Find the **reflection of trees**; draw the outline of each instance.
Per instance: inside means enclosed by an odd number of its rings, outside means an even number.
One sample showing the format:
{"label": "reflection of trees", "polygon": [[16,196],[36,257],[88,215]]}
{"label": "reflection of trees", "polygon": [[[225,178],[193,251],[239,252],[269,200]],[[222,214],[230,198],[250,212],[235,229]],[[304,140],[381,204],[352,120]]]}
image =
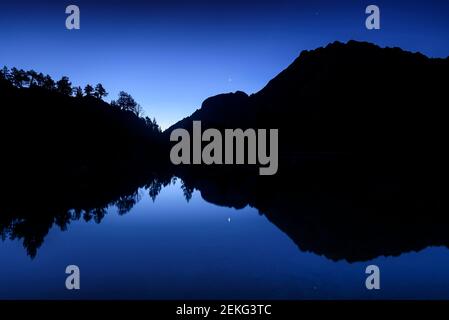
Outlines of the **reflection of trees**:
{"label": "reflection of trees", "polygon": [[[29,201],[22,208],[23,203],[17,202],[5,209],[0,202],[0,236],[3,242],[7,239],[14,240],[21,240],[28,255],[33,259],[36,255],[39,248],[43,245],[45,238],[52,227],[57,226],[62,231],[67,231],[71,222],[83,220],[89,222],[101,223],[109,211],[108,209],[115,206],[119,215],[123,215],[131,211],[134,206],[142,199],[138,189],[143,188],[154,202],[164,187],[174,184],[179,180],[169,174],[149,178],[146,183],[128,186],[122,180],[119,187],[126,191],[117,192],[117,186],[103,184],[87,193],[72,195],[72,199],[65,193],[61,193],[64,189],[56,189],[50,192],[43,190],[36,190],[34,201]],[[191,200],[194,186],[181,180],[181,188],[187,201]],[[52,194],[50,198],[46,192]]]}
{"label": "reflection of trees", "polygon": [[23,240],[23,245],[26,250],[28,255],[33,259],[36,255],[38,250],[44,242],[45,237],[54,224],[59,227],[61,231],[67,231],[69,224],[73,221],[81,220],[81,217],[87,222],[93,219],[96,223],[100,223],[107,212],[106,207],[90,209],[83,209],[79,208],[71,210],[60,211],[54,214],[53,216],[47,212],[38,210],[29,217],[9,220],[2,219],[0,222],[0,235],[3,242],[7,239],[14,240]]}
{"label": "reflection of trees", "polygon": [[[46,198],[52,207],[42,208],[32,200],[27,210],[3,209],[4,203],[0,201],[0,235],[2,239],[20,239],[29,257],[35,257],[50,229],[56,225],[63,231],[68,229],[71,222],[82,220],[101,223],[111,207],[115,206],[119,215],[127,214],[141,200],[139,190],[144,189],[146,194],[154,201],[165,187],[178,181],[186,201],[190,201],[194,190],[199,190],[203,199],[213,204],[240,209],[248,205],[255,208],[278,228],[286,233],[302,251],[310,251],[334,260],[363,261],[382,255],[398,255],[409,250],[420,250],[431,245],[449,245],[448,234],[449,218],[443,215],[436,214],[437,210],[424,210],[423,199],[434,195],[420,191],[421,200],[415,191],[395,188],[396,180],[388,182],[375,180],[369,175],[348,175],[348,168],[357,167],[353,162],[336,167],[310,167],[307,172],[290,170],[285,174],[266,179],[245,174],[232,175],[228,174],[190,173],[177,172],[179,180],[168,174],[155,176],[138,183],[126,185],[126,180],[120,180],[118,191],[107,182],[69,200],[54,192],[51,197],[41,195],[41,205]],[[12,215],[6,215],[7,212],[16,212]]]}
{"label": "reflection of trees", "polygon": [[28,255],[32,258],[36,256],[38,248],[43,244],[45,236],[46,236],[53,223],[53,221],[47,217],[43,217],[45,218],[40,220],[36,219],[16,219],[12,220],[9,224],[0,226],[0,232],[2,236],[2,240],[10,239],[11,240],[23,239],[23,245],[26,250]]}
{"label": "reflection of trees", "polygon": [[[29,206],[21,207],[22,203],[15,203],[6,209],[0,203],[0,236],[3,242],[7,239],[14,240],[21,240],[28,255],[33,259],[36,255],[38,250],[42,245],[47,234],[53,226],[57,226],[65,232],[72,221],[78,221],[82,219],[86,222],[93,221],[99,225],[108,212],[108,207],[116,206],[119,215],[123,215],[130,211],[141,199],[138,191],[141,185],[137,184],[128,187],[125,181],[120,184],[114,186],[101,183],[101,188],[96,189],[89,193],[74,195],[73,198],[68,198],[67,194],[58,194],[59,190],[53,192],[51,197],[41,194],[37,196],[38,202],[30,201]],[[162,188],[171,183],[171,176],[150,178],[143,186],[154,201]],[[126,190],[117,192],[116,188],[122,188]],[[41,200],[48,198],[48,203]],[[13,212],[11,215],[6,212]]]}
{"label": "reflection of trees", "polygon": [[107,212],[106,208],[97,208],[93,210],[94,218],[95,223],[100,224]]}
{"label": "reflection of trees", "polygon": [[72,220],[72,216],[70,212],[71,211],[67,211],[65,212],[64,212],[55,216],[54,222],[62,231],[66,231],[69,223],[70,223],[70,220]]}
{"label": "reflection of trees", "polygon": [[151,182],[146,184],[144,188],[147,190],[150,197],[153,201],[154,202],[156,198],[159,194],[162,189],[162,187],[165,187],[171,183],[175,183],[176,179],[175,177],[171,178],[172,177],[164,177],[162,178],[156,178],[151,181]]}
{"label": "reflection of trees", "polygon": [[137,190],[133,193],[128,195],[124,195],[120,197],[114,203],[118,210],[118,215],[123,215],[129,212],[140,199],[140,196]]}
{"label": "reflection of trees", "polygon": [[185,198],[188,203],[191,200],[194,189],[192,186],[190,186],[183,181],[181,187],[182,190]]}
{"label": "reflection of trees", "polygon": [[146,187],[148,191],[148,193],[150,197],[153,201],[153,203],[160,192],[162,188],[163,183],[160,181],[156,179],[157,180],[154,180]]}

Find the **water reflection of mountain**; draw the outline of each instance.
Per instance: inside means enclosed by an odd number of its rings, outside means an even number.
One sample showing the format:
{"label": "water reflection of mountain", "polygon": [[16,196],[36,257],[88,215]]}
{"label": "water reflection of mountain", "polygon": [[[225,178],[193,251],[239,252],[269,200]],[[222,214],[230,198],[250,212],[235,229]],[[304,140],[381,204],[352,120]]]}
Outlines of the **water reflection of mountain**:
{"label": "water reflection of mountain", "polygon": [[[443,205],[436,200],[441,197],[427,184],[420,190],[406,188],[393,177],[359,170],[362,161],[339,160],[309,161],[297,158],[296,169],[285,171],[286,165],[278,176],[262,177],[252,174],[251,170],[234,168],[230,169],[234,174],[221,170],[179,170],[171,172],[165,168],[159,172],[142,174],[93,183],[88,186],[67,186],[50,190],[38,189],[33,192],[16,193],[16,200],[12,194],[1,206],[0,231],[3,238],[21,239],[29,256],[34,257],[49,231],[55,225],[64,230],[68,229],[71,221],[78,220],[101,222],[109,206],[116,206],[119,214],[124,214],[131,210],[141,196],[150,196],[154,201],[162,189],[173,181],[175,174],[183,180],[182,188],[187,201],[195,188],[199,190],[203,199],[216,205],[239,208],[249,205],[256,208],[276,226],[290,237],[302,251],[310,251],[333,260],[345,259],[351,262],[369,260],[381,255],[395,255],[414,250],[418,251],[429,246],[449,246],[449,220],[442,210]],[[145,189],[145,194],[139,193],[139,188]]]}
{"label": "water reflection of mountain", "polygon": [[389,256],[396,256],[409,251],[418,251],[430,246],[449,246],[449,221],[438,185],[414,183],[409,185],[397,177],[359,170],[363,164],[356,165],[354,161],[342,162],[334,161],[317,165],[315,160],[310,163],[302,162],[303,170],[289,170],[274,177],[257,177],[249,178],[244,175],[224,175],[182,173],[178,173],[189,187],[198,189],[205,200],[218,205],[239,208],[249,205],[256,208],[281,230],[287,234],[301,250],[323,255],[332,260],[344,259],[350,262],[369,260],[382,255]]}

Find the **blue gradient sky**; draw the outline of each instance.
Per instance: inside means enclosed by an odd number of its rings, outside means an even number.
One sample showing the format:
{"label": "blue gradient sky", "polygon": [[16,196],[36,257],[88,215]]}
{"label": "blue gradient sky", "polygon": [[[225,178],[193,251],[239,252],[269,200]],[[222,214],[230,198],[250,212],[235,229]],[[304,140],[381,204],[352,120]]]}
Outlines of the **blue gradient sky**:
{"label": "blue gradient sky", "polygon": [[[155,116],[164,128],[193,112],[207,96],[238,90],[253,93],[261,89],[266,83],[295,59],[302,50],[315,48],[336,40],[345,41],[352,39],[374,42],[383,46],[398,46],[413,51],[420,51],[429,56],[444,57],[449,56],[449,1],[440,0],[412,1],[326,1],[322,0],[308,1],[263,0],[239,1],[168,1],[74,1],[13,1],[0,4],[0,64],[50,73],[55,79],[67,74],[75,85],[102,82],[111,95],[107,99],[115,98],[121,89],[131,93],[151,117]],[[369,31],[365,29],[365,7],[370,4],[377,4],[381,10],[381,31]],[[65,30],[65,6],[76,3],[81,9],[81,30]]]}

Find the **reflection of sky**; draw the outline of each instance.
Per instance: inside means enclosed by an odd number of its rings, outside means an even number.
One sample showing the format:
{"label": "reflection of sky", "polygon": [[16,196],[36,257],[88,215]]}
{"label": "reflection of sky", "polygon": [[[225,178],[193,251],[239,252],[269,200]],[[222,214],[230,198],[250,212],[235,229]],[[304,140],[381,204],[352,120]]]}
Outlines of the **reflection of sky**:
{"label": "reflection of sky", "polygon": [[60,1],[25,1],[2,2],[0,12],[0,38],[2,42],[0,53],[0,64],[45,72],[57,78],[67,74],[76,85],[102,82],[114,98],[120,90],[128,91],[144,106],[148,115],[154,116],[166,127],[194,111],[206,97],[219,93],[240,90],[251,93],[259,90],[280,71],[291,63],[301,50],[314,48],[336,40],[346,41],[350,39],[367,40],[383,45],[398,46],[414,51],[419,50],[428,55],[444,57],[449,56],[449,2],[440,0],[376,1],[381,9],[381,31],[366,31],[364,24],[366,7],[370,1],[290,0],[206,1],[202,0],[182,1],[178,0],[126,1],[75,1],[81,8],[81,31],[68,31],[64,29],[65,3]]}
{"label": "reflection of sky", "polygon": [[[186,203],[178,184],[164,189],[154,203],[142,190],[142,200],[125,216],[117,216],[115,208],[111,208],[101,224],[78,222],[70,224],[66,233],[53,228],[33,261],[27,256],[19,240],[0,243],[0,298],[253,298],[449,298],[449,251],[444,248],[430,248],[418,253],[410,253],[394,258],[379,258],[367,263],[332,262],[323,257],[299,251],[293,242],[254,209],[247,207],[241,211],[217,206],[204,202],[196,191],[190,202]],[[381,291],[368,291],[364,288],[365,266],[376,263],[381,269]],[[64,288],[65,266],[75,264],[81,268],[81,291],[69,291]]]}

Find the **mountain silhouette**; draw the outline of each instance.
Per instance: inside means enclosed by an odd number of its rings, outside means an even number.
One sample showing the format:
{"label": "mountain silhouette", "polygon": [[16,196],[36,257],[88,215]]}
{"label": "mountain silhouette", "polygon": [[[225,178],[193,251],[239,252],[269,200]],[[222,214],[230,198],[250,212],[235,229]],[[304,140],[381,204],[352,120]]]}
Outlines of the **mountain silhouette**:
{"label": "mountain silhouette", "polygon": [[446,129],[443,104],[447,99],[446,77],[448,73],[449,59],[431,59],[419,53],[412,53],[396,48],[383,48],[370,43],[350,41],[345,44],[338,42],[310,51],[303,51],[295,61],[273,79],[260,91],[249,96],[242,92],[222,94],[206,99],[197,111],[166,130],[166,135],[179,126],[190,130],[194,120],[201,120],[203,128],[278,128],[280,136],[280,152],[284,154],[299,152],[327,153],[332,152],[365,152],[378,155],[385,153],[425,152],[441,146]]}
{"label": "mountain silhouette", "polygon": [[[203,199],[217,205],[238,208],[252,206],[292,239],[300,249],[323,255],[333,260],[364,261],[383,255],[395,255],[432,246],[449,246],[449,220],[446,201],[447,157],[444,147],[447,134],[445,105],[449,59],[433,59],[396,48],[381,48],[373,44],[351,41],[345,44],[335,42],[326,47],[304,52],[289,66],[257,93],[249,95],[239,91],[207,98],[199,109],[162,133],[155,129],[155,121],[139,117],[136,103],[125,92],[117,102],[107,103],[101,100],[105,88],[98,86],[98,95],[93,96],[93,86],[86,86],[87,97],[78,87],[76,97],[70,96],[66,79],[58,80],[60,91],[37,86],[21,87],[21,72],[16,70],[15,84],[0,77],[1,125],[0,130],[2,154],[1,167],[0,235],[4,238],[21,238],[30,256],[35,256],[50,228],[56,223],[64,230],[70,222],[82,218],[100,223],[109,205],[114,204],[123,215],[138,201],[137,189],[143,186],[154,200],[162,188],[178,177],[182,179],[184,196],[189,200],[194,189],[199,190]],[[276,175],[260,177],[256,167],[239,165],[207,166],[170,166],[168,136],[176,127],[191,130],[193,120],[200,120],[203,128],[279,128],[279,169]]]}
{"label": "mountain silhouette", "polygon": [[175,166],[175,173],[191,188],[199,190],[203,198],[218,205],[240,208],[250,204],[288,235],[300,249],[322,254],[331,259],[354,261],[369,260],[381,255],[394,255],[435,245],[449,246],[449,219],[446,214],[447,153],[442,150],[447,134],[445,103],[448,97],[445,78],[448,74],[449,59],[434,59],[397,48],[383,48],[370,43],[351,41],[345,44],[336,42],[315,50],[302,52],[298,58],[257,93],[250,95],[240,92],[219,95],[206,99],[198,110],[165,131],[166,137],[176,128],[192,129],[192,121],[201,121],[202,128],[275,128],[279,129],[279,171],[273,177],[258,177],[255,171],[245,170],[244,166]]}

